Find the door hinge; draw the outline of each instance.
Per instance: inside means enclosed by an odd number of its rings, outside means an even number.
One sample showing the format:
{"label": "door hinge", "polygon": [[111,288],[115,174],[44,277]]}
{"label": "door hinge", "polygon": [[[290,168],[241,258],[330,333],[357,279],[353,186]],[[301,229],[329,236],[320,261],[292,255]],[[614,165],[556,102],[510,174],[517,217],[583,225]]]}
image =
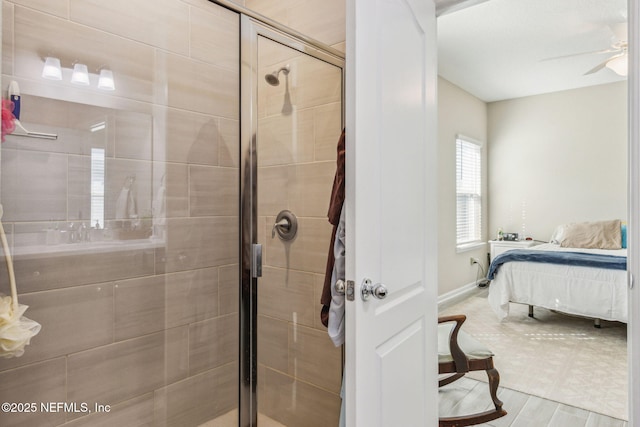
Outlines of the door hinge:
{"label": "door hinge", "polygon": [[252,277],[254,278],[258,278],[262,276],[262,244],[252,244],[252,265],[251,263]]}
{"label": "door hinge", "polygon": [[345,294],[348,301],[354,301],[355,297],[355,281],[351,280],[347,280],[346,283],[346,290]]}

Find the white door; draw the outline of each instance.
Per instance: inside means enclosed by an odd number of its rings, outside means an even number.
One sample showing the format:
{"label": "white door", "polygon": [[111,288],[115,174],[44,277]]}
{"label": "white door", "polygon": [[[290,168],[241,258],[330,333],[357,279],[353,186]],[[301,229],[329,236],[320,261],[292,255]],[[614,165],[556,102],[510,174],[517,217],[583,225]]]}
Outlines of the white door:
{"label": "white door", "polygon": [[[435,426],[437,422],[437,330],[436,105],[436,33],[435,8],[432,0],[347,0],[346,126],[347,132],[346,225],[347,279],[355,282],[355,299],[346,303],[346,385],[347,423],[348,427],[403,426]],[[387,298],[363,300],[360,295],[363,281],[368,278],[375,284],[382,283],[388,290]]]}

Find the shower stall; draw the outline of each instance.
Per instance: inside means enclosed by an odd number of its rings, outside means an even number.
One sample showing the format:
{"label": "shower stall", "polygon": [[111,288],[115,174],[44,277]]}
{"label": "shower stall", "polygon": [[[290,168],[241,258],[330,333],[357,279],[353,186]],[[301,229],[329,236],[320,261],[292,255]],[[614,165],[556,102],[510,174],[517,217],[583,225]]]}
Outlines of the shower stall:
{"label": "shower stall", "polygon": [[[335,167],[336,146],[343,124],[343,59],[341,53],[290,31],[228,1],[172,0],[145,2],[73,0],[41,2],[2,1],[2,96],[12,81],[20,91],[19,123],[0,148],[0,197],[20,303],[30,306],[24,315],[43,325],[20,358],[0,358],[0,401],[13,404],[0,413],[1,426],[290,426],[337,425],[340,405],[341,350],[333,346],[319,320],[320,300],[331,231],[326,216]],[[0,293],[9,294],[5,261],[0,267]]]}

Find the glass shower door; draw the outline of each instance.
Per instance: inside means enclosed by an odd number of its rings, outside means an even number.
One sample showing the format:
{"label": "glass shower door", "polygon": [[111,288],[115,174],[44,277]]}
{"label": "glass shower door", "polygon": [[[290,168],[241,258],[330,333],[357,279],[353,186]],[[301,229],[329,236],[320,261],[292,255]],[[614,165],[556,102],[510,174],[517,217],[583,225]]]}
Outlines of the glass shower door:
{"label": "glass shower door", "polygon": [[253,326],[255,330],[252,369],[257,375],[254,386],[258,426],[318,426],[337,425],[341,401],[339,396],[342,370],[342,351],[334,346],[320,320],[320,301],[332,229],[326,217],[336,166],[336,148],[342,128],[342,70],[340,61],[311,49],[303,52],[288,45],[290,41],[258,28],[255,40],[252,74],[255,93],[253,105],[253,156],[255,242],[262,247],[261,276],[253,280]]}

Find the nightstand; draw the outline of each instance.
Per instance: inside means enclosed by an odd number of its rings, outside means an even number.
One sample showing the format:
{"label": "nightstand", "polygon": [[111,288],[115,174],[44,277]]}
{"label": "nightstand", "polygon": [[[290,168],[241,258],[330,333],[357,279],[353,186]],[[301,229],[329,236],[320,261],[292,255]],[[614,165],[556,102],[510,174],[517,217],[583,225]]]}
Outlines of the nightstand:
{"label": "nightstand", "polygon": [[489,241],[490,249],[490,261],[494,260],[494,257],[502,253],[512,249],[520,249],[529,248],[540,243],[530,240],[506,241],[491,240]]}

